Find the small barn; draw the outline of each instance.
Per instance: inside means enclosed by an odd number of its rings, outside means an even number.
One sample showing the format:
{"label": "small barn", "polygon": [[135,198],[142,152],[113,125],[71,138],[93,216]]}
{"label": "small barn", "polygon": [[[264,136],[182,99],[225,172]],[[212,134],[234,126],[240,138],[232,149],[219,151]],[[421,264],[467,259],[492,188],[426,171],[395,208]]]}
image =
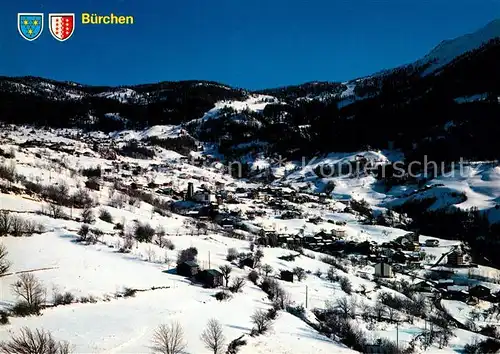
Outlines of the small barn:
{"label": "small barn", "polygon": [[388,263],[382,262],[380,262],[374,266],[375,270],[374,274],[376,277],[389,278],[394,276],[392,267]]}
{"label": "small barn", "polygon": [[223,285],[223,277],[222,273],[217,270],[213,269],[202,270],[199,274],[198,272],[197,280],[201,282],[205,287],[214,288],[218,287]]}
{"label": "small barn", "polygon": [[254,268],[254,259],[251,257],[247,257],[242,259],[239,261],[239,264],[241,268],[245,267],[245,266],[250,268]]}
{"label": "small barn", "polygon": [[427,239],[425,242],[425,246],[428,247],[438,247],[439,245],[439,240],[435,239]]}
{"label": "small barn", "polygon": [[199,272],[199,268],[198,264],[192,261],[186,261],[177,265],[177,274],[180,275],[188,277],[196,276]]}
{"label": "small barn", "polygon": [[293,272],[285,270],[283,270],[282,272],[281,270],[280,276],[281,280],[287,281],[289,282],[293,282]]}
{"label": "small barn", "polygon": [[488,288],[482,285],[477,285],[475,286],[470,288],[469,291],[469,295],[470,295],[479,299],[485,299],[491,296],[491,290]]}

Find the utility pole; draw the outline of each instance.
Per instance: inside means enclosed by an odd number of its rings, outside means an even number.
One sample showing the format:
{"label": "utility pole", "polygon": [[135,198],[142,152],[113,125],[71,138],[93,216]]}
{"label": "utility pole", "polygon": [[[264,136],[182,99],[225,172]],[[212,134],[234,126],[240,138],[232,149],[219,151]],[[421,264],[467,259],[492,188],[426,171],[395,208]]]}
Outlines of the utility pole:
{"label": "utility pole", "polygon": [[427,348],[428,335],[427,330],[427,321],[425,318],[425,331],[424,329],[425,337],[425,344]]}
{"label": "utility pole", "polygon": [[211,268],[210,257],[210,251],[208,251],[208,255],[209,265],[209,270]]}
{"label": "utility pole", "polygon": [[397,334],[396,342],[397,348],[397,352],[399,352],[399,321],[397,321],[396,324],[397,333],[396,336]]}
{"label": "utility pole", "polygon": [[305,306],[307,310],[308,307],[308,287],[306,284],[306,297]]}

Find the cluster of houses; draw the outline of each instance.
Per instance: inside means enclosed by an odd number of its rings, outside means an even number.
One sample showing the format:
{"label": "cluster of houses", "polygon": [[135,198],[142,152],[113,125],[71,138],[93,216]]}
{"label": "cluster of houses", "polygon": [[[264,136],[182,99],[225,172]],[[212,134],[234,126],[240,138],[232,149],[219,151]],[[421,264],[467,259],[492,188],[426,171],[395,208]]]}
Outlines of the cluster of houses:
{"label": "cluster of houses", "polygon": [[193,261],[185,261],[179,264],[178,263],[176,270],[178,275],[187,277],[193,279],[207,287],[211,288],[215,288],[223,285],[223,277],[222,273],[215,269],[207,269],[201,270],[199,265]]}
{"label": "cluster of houses", "polygon": [[445,299],[461,301],[473,306],[478,304],[479,300],[495,303],[499,302],[499,298],[497,294],[492,293],[491,289],[481,284],[473,285],[460,285],[456,284],[454,279],[440,279],[436,281],[424,280],[418,282],[413,285],[414,291],[429,293],[439,293],[441,298]]}
{"label": "cluster of houses", "polygon": [[275,231],[269,230],[261,230],[257,239],[259,245],[275,247],[284,246],[292,249],[296,247],[301,247],[317,251],[323,251],[330,246],[337,242],[343,242],[343,238],[345,237],[345,230],[340,228],[336,229],[332,229],[330,232],[322,231],[314,235],[305,235],[301,233],[297,234],[288,234],[290,235],[279,234]]}
{"label": "cluster of houses", "polygon": [[[372,245],[371,253],[366,257],[368,261],[375,262],[375,277],[392,277],[394,271],[402,272],[406,270],[422,269],[423,265],[421,264],[422,258],[421,247],[439,247],[439,240],[435,239],[427,239],[424,243],[420,243],[419,234],[411,232],[399,237],[392,241],[381,245]],[[438,259],[434,266],[438,266],[445,257],[447,262],[442,265],[449,268],[472,267],[477,267],[477,265],[466,262],[467,256],[460,248],[457,247],[446,253],[443,253],[442,257]]]}

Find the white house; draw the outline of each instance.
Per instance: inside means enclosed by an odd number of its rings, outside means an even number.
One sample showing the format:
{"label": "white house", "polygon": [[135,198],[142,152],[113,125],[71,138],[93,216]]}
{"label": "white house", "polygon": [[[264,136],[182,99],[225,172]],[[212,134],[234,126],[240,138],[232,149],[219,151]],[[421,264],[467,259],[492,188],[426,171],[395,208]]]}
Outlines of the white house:
{"label": "white house", "polygon": [[389,278],[394,276],[392,267],[388,263],[382,262],[380,263],[379,263],[374,266],[375,270],[375,274],[373,274],[377,277]]}
{"label": "white house", "polygon": [[198,191],[194,193],[193,198],[196,201],[202,203],[209,203],[216,202],[216,198],[215,194],[211,193],[210,191],[204,190],[202,191]]}

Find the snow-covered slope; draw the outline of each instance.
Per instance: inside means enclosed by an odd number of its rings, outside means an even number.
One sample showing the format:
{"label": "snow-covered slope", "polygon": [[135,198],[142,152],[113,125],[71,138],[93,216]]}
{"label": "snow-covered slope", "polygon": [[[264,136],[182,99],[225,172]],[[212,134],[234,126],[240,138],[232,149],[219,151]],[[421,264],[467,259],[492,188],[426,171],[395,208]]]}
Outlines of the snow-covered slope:
{"label": "snow-covered slope", "polygon": [[423,58],[415,63],[418,66],[429,63],[433,64],[426,70],[426,74],[432,72],[447,64],[457,57],[467,52],[478,48],[492,39],[500,37],[500,18],[491,22],[484,27],[472,33],[460,36],[454,39],[443,41]]}
{"label": "snow-covered slope", "polygon": [[[278,234],[312,236],[322,232],[343,231],[342,242],[354,244],[368,241],[376,248],[405,234],[406,230],[385,226],[364,224],[359,214],[347,211],[345,199],[365,199],[375,208],[384,201],[396,197],[396,191],[382,192],[373,177],[366,174],[321,179],[314,175],[314,169],[321,164],[347,164],[360,159],[376,162],[384,162],[399,159],[397,151],[369,151],[353,153],[331,153],[287,174],[270,186],[283,193],[290,193],[310,184],[310,189],[296,195],[309,198],[307,202],[285,201],[283,211],[272,205],[279,199],[266,194],[253,199],[248,192],[263,186],[260,182],[237,179],[211,164],[199,166],[177,156],[166,159],[166,154],[143,160],[118,155],[114,161],[103,158],[90,147],[133,139],[140,140],[153,136],[172,136],[176,131],[172,126],[159,126],[143,131],[128,131],[111,135],[67,129],[41,130],[24,127],[8,127],[3,133],[2,153],[12,152],[11,157],[0,157],[1,166],[13,166],[20,178],[17,183],[0,178],[0,208],[15,216],[43,226],[43,230],[26,237],[4,236],[0,240],[7,248],[12,265],[9,273],[0,277],[0,309],[7,310],[18,300],[11,288],[22,272],[29,272],[36,276],[47,289],[47,306],[41,316],[11,317],[9,324],[0,325],[0,340],[6,340],[25,326],[49,330],[58,339],[70,341],[77,353],[136,353],[148,351],[152,334],[159,324],[175,320],[184,328],[187,343],[186,354],[208,353],[199,337],[210,317],[219,320],[228,341],[243,336],[248,343],[239,350],[243,354],[356,353],[339,342],[339,337],[318,332],[320,320],[315,311],[335,307],[344,299],[358,308],[351,323],[373,344],[378,339],[399,340],[400,347],[406,347],[425,333],[428,324],[419,316],[408,319],[402,313],[399,327],[389,321],[366,320],[361,314],[375,308],[380,295],[387,292],[400,296],[399,292],[373,281],[374,264],[354,253],[347,257],[335,256],[336,267],[332,268],[324,252],[305,248],[302,253],[283,247],[262,247],[263,257],[261,263],[271,266],[270,276],[278,282],[288,296],[289,306],[305,306],[303,317],[281,310],[267,333],[252,338],[252,316],[255,310],[271,308],[272,302],[257,284],[247,281],[243,289],[226,301],[217,301],[214,296],[220,289],[208,289],[175,273],[176,256],[180,250],[195,246],[198,251],[197,260],[203,270],[230,264],[226,258],[229,249],[249,253],[261,230],[275,230]],[[96,204],[92,209],[97,217],[103,209],[110,214],[112,222],[96,218],[90,227],[102,231],[94,243],[77,242],[83,209],[63,207],[65,218],[53,217],[48,212],[51,203],[38,193],[29,195],[24,185],[66,185],[71,194],[88,182],[80,169],[99,166],[103,172],[100,189],[87,191]],[[206,233],[196,218],[159,204],[158,200],[188,207],[194,203],[181,200],[189,182],[213,190],[222,183],[233,199],[220,206],[220,212],[242,224],[229,233],[213,220],[205,220]],[[491,202],[499,196],[500,172],[496,166],[477,165],[470,168],[463,179],[436,179],[451,189],[477,193],[469,203]],[[136,222],[150,225],[154,230],[162,230],[174,245],[173,249],[162,247],[155,242],[134,242],[128,252],[120,252],[127,236],[134,233]],[[444,354],[460,350],[480,334],[454,328],[450,344],[440,348]],[[436,259],[461,242],[440,239],[440,247],[426,247],[424,242],[433,235],[421,235],[422,250]],[[411,282],[424,276],[432,264],[426,262],[412,274],[398,273],[393,280]],[[53,292],[70,292],[75,298],[70,305],[51,307]],[[288,282],[280,279],[280,271],[292,271],[303,268],[307,276],[300,281]],[[330,181],[335,181],[334,197],[320,202],[316,192]],[[234,260],[230,279],[249,276],[250,268],[239,268]],[[329,280],[333,268],[334,275],[347,279],[353,288],[347,292],[339,280]],[[121,297],[125,288],[144,290],[131,297]],[[495,269],[479,266],[473,272],[497,274]],[[285,217],[285,210],[290,207],[301,214],[292,218]],[[494,291],[500,289],[493,281],[482,281]],[[182,197],[162,194],[164,189],[172,189]],[[255,167],[266,168],[266,159],[255,161]],[[426,348],[430,354],[438,351],[436,344]],[[133,198],[132,183],[141,191]],[[466,275],[467,269],[458,269],[457,277]],[[460,316],[453,306],[450,312],[460,320]],[[36,145],[24,144],[37,136]],[[124,227],[123,235],[117,227],[119,223]],[[152,200],[140,193],[152,194]],[[116,204],[118,197],[126,199]]]}

